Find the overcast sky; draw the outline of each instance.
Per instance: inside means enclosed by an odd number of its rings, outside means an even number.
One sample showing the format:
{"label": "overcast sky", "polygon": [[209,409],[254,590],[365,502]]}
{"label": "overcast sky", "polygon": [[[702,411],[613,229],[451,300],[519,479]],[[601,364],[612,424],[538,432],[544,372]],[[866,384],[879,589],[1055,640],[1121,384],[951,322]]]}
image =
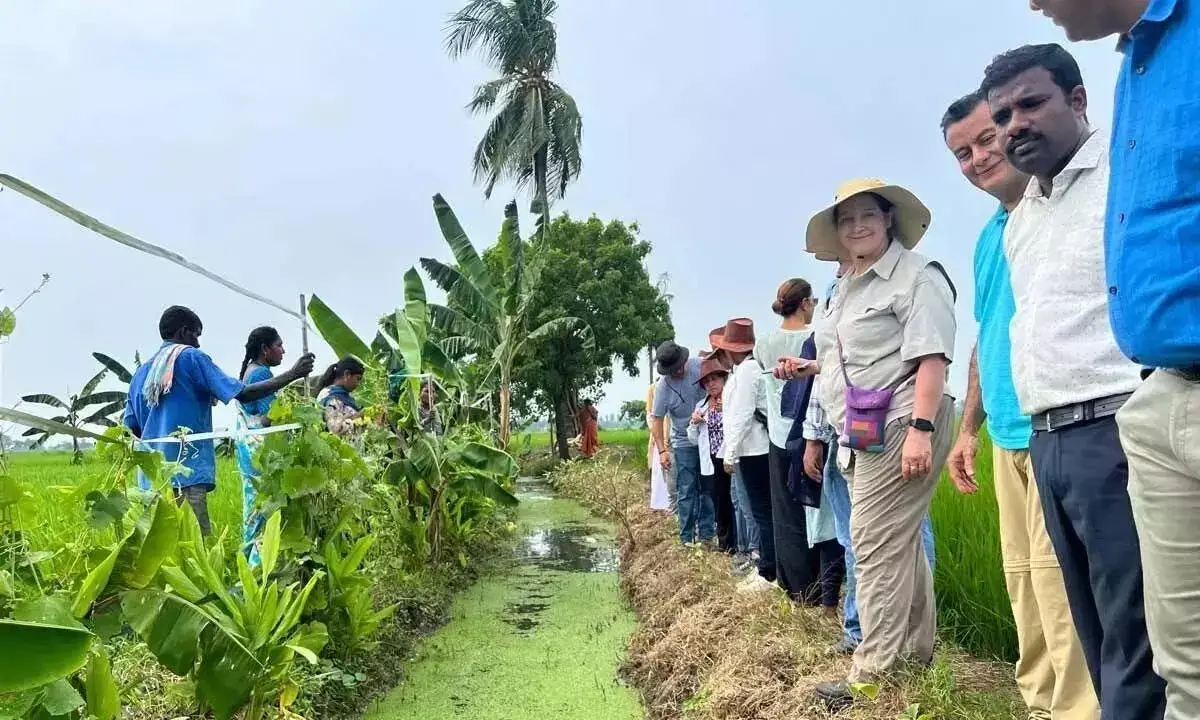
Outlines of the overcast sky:
{"label": "overcast sky", "polygon": [[[442,48],[444,22],[460,0],[331,2],[238,0],[30,0],[5,3],[0,30],[0,167],[134,235],[162,245],[290,307],[301,293],[317,293],[363,335],[402,298],[402,273],[422,255],[449,257],[430,207],[433,193],[444,193],[479,247],[494,240],[510,190],[499,187],[489,203],[472,183],[471,156],[484,124],[463,110],[474,85],[490,74],[477,60],[450,61]],[[669,272],[678,339],[694,349],[705,344],[706,332],[729,316],[752,315],[763,332],[775,323],[769,309],[778,281],[800,275],[823,289],[834,269],[803,253],[803,228],[843,179],[867,174],[908,185],[933,209],[934,222],[919,250],[943,262],[959,288],[959,338],[953,390],[961,396],[973,336],[971,254],[978,230],[994,210],[993,202],[967,185],[939,135],[938,120],[949,102],[976,86],[991,56],[1027,42],[1065,41],[1060,31],[1021,0],[850,1],[560,0],[558,80],[574,95],[584,116],[583,175],[561,206],[576,215],[636,221],[653,248],[651,276]],[[228,372],[236,373],[247,331],[258,324],[277,324],[294,359],[301,341],[292,320],[187,272],[94,235],[9,190],[0,194],[0,305],[11,304],[48,272],[54,280],[20,315],[17,333],[4,351],[2,398],[7,406],[27,392],[74,392],[96,370],[93,349],[127,360],[157,348],[157,317],[171,303],[191,305],[205,321],[204,347]],[[1083,67],[1095,124],[1108,127],[1118,59],[1111,42],[1070,46]],[[643,378],[618,377],[600,406],[605,413],[644,393]],[[335,359],[319,345],[319,365]]]}

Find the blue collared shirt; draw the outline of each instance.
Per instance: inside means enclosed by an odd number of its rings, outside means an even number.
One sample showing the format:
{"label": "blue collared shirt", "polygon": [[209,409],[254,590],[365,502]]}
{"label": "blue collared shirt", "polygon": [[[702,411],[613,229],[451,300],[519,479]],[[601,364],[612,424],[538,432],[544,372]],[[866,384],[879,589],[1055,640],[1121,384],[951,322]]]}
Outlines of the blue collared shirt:
{"label": "blue collared shirt", "polygon": [[1120,349],[1133,360],[1145,366],[1171,368],[1200,364],[1200,4],[1195,0],[1151,0],[1144,14],[1120,45],[1125,56],[1117,85],[1111,149],[1111,171],[1105,239],[1110,318]]}
{"label": "blue collared shirt", "polygon": [[976,245],[974,257],[975,292],[974,313],[979,329],[977,348],[977,363],[989,433],[995,445],[1010,450],[1028,449],[1032,429],[1030,418],[1022,414],[1013,381],[1010,327],[1016,311],[1014,295],[1004,248],[1004,233],[1010,213],[1001,206],[981,231]]}
{"label": "blue collared shirt", "polygon": [[[219,369],[207,354],[196,348],[187,348],[180,353],[175,361],[173,385],[154,408],[148,405],[142,389],[154,359],[140,367],[132,376],[124,422],[137,437],[152,439],[168,437],[182,428],[188,428],[192,434],[212,432],[212,408],[215,402],[229,403],[242,391],[244,385]],[[175,487],[201,486],[216,487],[216,467],[214,445],[212,439],[189,443],[181,463],[192,472],[178,474],[171,479]],[[181,445],[177,444],[154,444],[153,449],[160,451],[169,462],[179,460]]]}
{"label": "blue collared shirt", "polygon": [[678,378],[663,375],[659,378],[655,393],[652,415],[658,418],[669,418],[672,430],[672,447],[695,447],[694,443],[688,438],[687,433],[691,415],[697,404],[705,397],[706,393],[699,383],[700,375],[700,359],[694,357],[687,360],[684,377]]}

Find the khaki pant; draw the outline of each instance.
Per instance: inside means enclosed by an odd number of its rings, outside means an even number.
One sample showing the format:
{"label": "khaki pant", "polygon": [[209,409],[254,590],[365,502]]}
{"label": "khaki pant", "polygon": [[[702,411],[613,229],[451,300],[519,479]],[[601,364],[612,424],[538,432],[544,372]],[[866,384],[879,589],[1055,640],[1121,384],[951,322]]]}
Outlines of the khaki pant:
{"label": "khaki pant", "polygon": [[885,449],[880,453],[854,452],[853,470],[848,478],[851,494],[851,538],[857,562],[857,599],[864,638],[856,651],[848,680],[856,683],[896,669],[903,660],[926,664],[932,660],[936,628],[936,611],[932,573],[922,546],[922,524],[954,437],[953,399],[944,397],[934,422],[937,429],[933,435],[931,472],[925,477],[906,481],[901,479],[902,455],[910,417],[906,416],[890,423],[885,431]]}
{"label": "khaki pant", "polygon": [[1041,504],[1028,451],[1012,451],[993,446],[995,488],[999,509],[1001,546],[1006,582],[1017,630],[1019,657],[1016,666],[1016,682],[1032,718],[1043,720],[1094,720],[1099,717],[1099,705],[1070,612],[1061,570],[1046,528]]}
{"label": "khaki pant", "polygon": [[1191,382],[1171,372],[1159,370],[1152,374],[1117,415],[1121,439],[1129,464],[1129,495],[1139,536],[1144,575],[1146,620],[1157,673],[1167,682],[1166,720],[1193,720],[1200,717],[1200,383]]}

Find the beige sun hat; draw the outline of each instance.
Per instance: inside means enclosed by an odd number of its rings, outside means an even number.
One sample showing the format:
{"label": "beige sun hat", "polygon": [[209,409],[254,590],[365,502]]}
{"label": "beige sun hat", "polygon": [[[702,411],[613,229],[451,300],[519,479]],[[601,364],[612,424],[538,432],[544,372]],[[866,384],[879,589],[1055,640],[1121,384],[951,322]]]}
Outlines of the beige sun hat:
{"label": "beige sun hat", "polygon": [[931,213],[927,206],[912,192],[898,185],[888,184],[881,180],[872,178],[861,178],[848,181],[838,187],[833,203],[813,216],[809,222],[806,234],[806,250],[822,260],[835,260],[845,251],[838,237],[835,212],[838,205],[851,197],[865,193],[873,193],[891,202],[894,207],[898,232],[897,238],[905,248],[912,249],[921,239],[931,223]]}

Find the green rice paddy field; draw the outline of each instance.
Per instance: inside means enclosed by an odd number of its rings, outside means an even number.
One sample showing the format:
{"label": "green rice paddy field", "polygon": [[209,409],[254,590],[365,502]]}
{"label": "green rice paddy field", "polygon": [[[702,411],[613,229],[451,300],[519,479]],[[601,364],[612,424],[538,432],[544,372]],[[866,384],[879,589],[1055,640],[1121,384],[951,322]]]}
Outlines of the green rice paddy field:
{"label": "green rice paddy field", "polygon": [[[990,443],[983,439],[977,464],[980,492],[973,496],[961,496],[945,478],[935,496],[932,512],[937,543],[937,587],[940,621],[945,637],[977,654],[1012,661],[1016,656],[1015,632],[1004,582],[1000,552],[997,509],[993,487]],[[28,453],[9,456],[10,471],[30,486],[36,500],[23,506],[37,508],[38,518],[22,518],[34,548],[57,544],[41,541],[54,537],[76,537],[89,531],[77,503],[62,501],[88,473],[104,472],[105,465],[97,461],[72,466],[69,453]],[[210,510],[215,528],[237,528],[240,522],[240,478],[233,460],[220,458],[218,488],[210,498]],[[644,464],[648,437],[646,430],[613,430],[600,432],[602,445],[629,447],[632,462]],[[526,433],[514,438],[514,453],[548,448],[549,433]]]}

